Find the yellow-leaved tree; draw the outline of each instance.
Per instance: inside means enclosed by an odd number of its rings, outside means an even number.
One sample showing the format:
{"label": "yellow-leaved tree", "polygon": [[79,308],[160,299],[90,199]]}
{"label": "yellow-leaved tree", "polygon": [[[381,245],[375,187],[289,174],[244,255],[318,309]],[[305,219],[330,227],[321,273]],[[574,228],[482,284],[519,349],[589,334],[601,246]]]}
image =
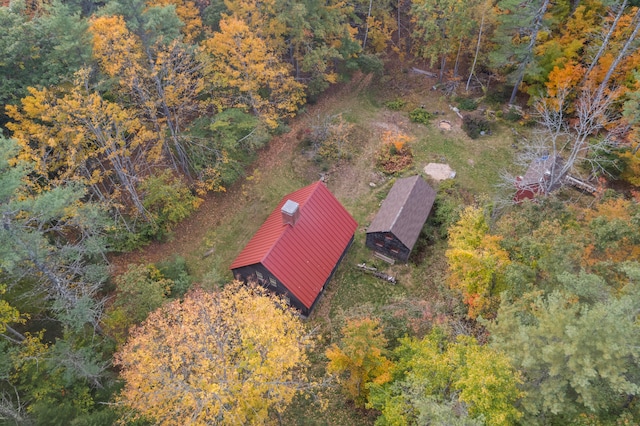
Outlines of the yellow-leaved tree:
{"label": "yellow-leaved tree", "polygon": [[471,319],[482,315],[493,317],[499,305],[499,295],[505,288],[504,274],[506,267],[510,262],[508,253],[500,247],[501,237],[489,234],[489,228],[481,209],[474,207],[467,207],[462,214],[458,222],[449,229],[449,249],[445,252],[449,265],[449,287],[462,291],[465,304],[469,306],[468,314]]}
{"label": "yellow-leaved tree", "polygon": [[7,113],[14,121],[6,124],[21,148],[19,155],[22,160],[32,161],[43,185],[60,185],[74,180],[88,186],[91,197],[107,205],[118,218],[123,214],[147,219],[147,214],[137,187],[140,171],[148,167],[145,159],[150,155],[144,151],[153,137],[136,116],[135,112],[103,98],[89,83],[90,69],[81,69],[76,73],[73,84],[64,88],[41,89],[29,88],[30,95],[21,100],[21,105],[7,107]]}
{"label": "yellow-leaved tree", "polygon": [[266,40],[260,37],[243,21],[233,16],[224,16],[220,23],[220,31],[204,43],[204,49],[212,58],[206,70],[219,93],[225,93],[226,106],[247,109],[259,116],[269,127],[276,128],[280,119],[293,116],[305,101],[304,86],[292,77],[289,65],[280,60],[274,47]]}
{"label": "yellow-leaved tree", "polygon": [[369,384],[374,383],[380,385],[390,380],[389,372],[392,365],[391,361],[385,356],[387,342],[378,319],[365,318],[349,320],[342,330],[343,336],[340,346],[333,344],[326,350],[326,355],[329,360],[327,371],[338,376],[338,381],[342,384],[345,394],[359,406],[365,406],[369,393]]}
{"label": "yellow-leaved tree", "polygon": [[149,160],[155,163],[164,162],[178,173],[184,175],[190,183],[201,178],[207,190],[217,188],[217,183],[206,182],[206,172],[194,166],[194,149],[199,152],[201,144],[190,139],[184,132],[193,118],[201,114],[205,106],[200,98],[205,88],[202,72],[202,64],[196,60],[196,53],[194,48],[177,40],[170,41],[160,37],[154,42],[144,43],[145,38],[129,30],[124,19],[119,16],[105,16],[92,19],[89,29],[93,36],[93,54],[102,71],[117,81],[123,98],[132,100],[132,108],[136,110],[147,127],[155,133],[155,146],[148,149]]}
{"label": "yellow-leaved tree", "polygon": [[382,425],[468,425],[507,426],[515,424],[522,415],[515,404],[525,395],[517,388],[523,380],[505,354],[486,345],[481,345],[471,336],[459,335],[455,341],[448,339],[441,329],[435,327],[430,334],[421,339],[406,337],[399,339],[399,346],[392,352],[397,360],[388,373],[392,380],[381,385],[373,384],[369,387],[370,395],[367,407],[378,409],[382,413],[375,423]]}
{"label": "yellow-leaved tree", "polygon": [[251,287],[234,281],[217,294],[196,290],[186,295],[184,299],[171,302],[152,312],[144,323],[133,330],[127,343],[115,357],[115,364],[120,367],[125,386],[119,398],[122,404],[133,409],[136,417],[152,418],[156,424],[171,425],[194,425],[217,424],[221,425],[264,424],[273,412],[282,413],[297,393],[310,385],[305,376],[309,363],[306,352],[313,342],[296,313],[280,298],[259,287]]}

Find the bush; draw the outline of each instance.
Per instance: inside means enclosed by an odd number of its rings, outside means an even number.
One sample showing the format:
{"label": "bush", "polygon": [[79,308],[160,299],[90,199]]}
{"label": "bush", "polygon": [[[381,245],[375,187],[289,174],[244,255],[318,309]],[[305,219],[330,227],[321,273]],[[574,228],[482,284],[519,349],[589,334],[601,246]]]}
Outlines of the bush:
{"label": "bush", "polygon": [[171,280],[163,276],[159,269],[152,265],[142,265],[130,264],[126,272],[116,278],[116,291],[114,300],[107,310],[104,320],[105,332],[120,345],[125,342],[131,325],[139,323],[145,319],[149,313],[159,307],[165,300],[173,285]]}
{"label": "bush", "polygon": [[170,296],[173,298],[180,298],[190,289],[192,282],[192,278],[189,273],[186,261],[182,256],[175,256],[168,261],[161,262],[156,265],[163,277],[172,280],[172,284],[170,284]]}
{"label": "bush", "polygon": [[401,133],[385,132],[383,135],[383,144],[376,154],[376,164],[385,174],[395,174],[409,167],[413,161],[413,154],[411,149],[407,144],[409,137]]}
{"label": "bush", "polygon": [[484,134],[490,133],[490,124],[487,120],[480,116],[472,115],[466,115],[463,120],[463,124],[462,128],[470,138],[475,139]]}
{"label": "bush", "polygon": [[333,116],[327,116],[318,120],[317,124],[312,125],[309,133],[307,139],[311,147],[316,156],[316,160],[333,161],[350,158],[349,146],[350,136],[353,129],[353,125],[349,123],[343,118],[342,114],[338,114]]}
{"label": "bush", "polygon": [[485,102],[494,106],[498,106],[503,104],[508,101],[510,96],[510,92],[509,88],[503,86],[499,86],[494,89],[486,93]]}
{"label": "bush", "polygon": [[472,99],[466,98],[457,98],[456,100],[458,103],[458,108],[462,111],[472,111],[477,109],[477,102]]}
{"label": "bush", "polygon": [[516,122],[522,119],[522,116],[514,109],[509,109],[509,111],[505,114],[503,116],[507,121]]}
{"label": "bush", "polygon": [[149,238],[149,234],[155,234],[152,224],[145,223],[137,228],[135,232],[131,232],[123,226],[119,227],[117,226],[108,230],[106,236],[108,246],[110,251],[115,252],[127,253],[140,248],[148,244],[153,237]]}
{"label": "bush", "polygon": [[230,185],[243,175],[245,167],[255,158],[255,152],[270,139],[269,129],[256,117],[237,108],[230,108],[212,117],[202,117],[194,120],[190,125],[188,131],[189,137],[198,140],[198,144],[190,145],[188,150],[189,162],[198,178],[195,187],[200,191],[223,191],[225,186]]}
{"label": "bush", "polygon": [[174,225],[188,217],[200,204],[202,200],[191,193],[189,189],[183,181],[177,177],[173,175],[171,171],[165,170],[162,174],[150,177],[142,183],[141,188],[145,193],[143,204],[153,217],[155,224],[154,229],[156,233],[155,238],[162,238]]}
{"label": "bush", "polygon": [[368,54],[359,54],[356,60],[359,68],[363,73],[368,74],[373,74],[382,75],[384,68],[384,64],[382,60],[378,57],[374,55]]}
{"label": "bush", "polygon": [[405,100],[397,99],[396,100],[385,102],[385,106],[389,109],[396,111],[402,110],[406,104]]}
{"label": "bush", "polygon": [[433,212],[429,217],[428,224],[437,229],[440,238],[447,238],[449,227],[458,221],[465,204],[463,195],[461,194],[459,185],[453,180],[445,180],[439,186],[434,203]]}
{"label": "bush", "polygon": [[411,121],[427,125],[434,116],[434,115],[423,108],[420,107],[413,110],[409,113],[409,117]]}

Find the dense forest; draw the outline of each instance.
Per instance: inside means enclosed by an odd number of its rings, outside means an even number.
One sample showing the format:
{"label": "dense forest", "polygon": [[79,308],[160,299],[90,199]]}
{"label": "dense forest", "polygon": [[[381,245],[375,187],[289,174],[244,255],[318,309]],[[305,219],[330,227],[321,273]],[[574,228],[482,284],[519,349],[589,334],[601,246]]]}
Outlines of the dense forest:
{"label": "dense forest", "polygon": [[[640,4],[637,0],[413,0],[386,1],[298,0],[0,0],[0,207],[0,423],[21,425],[350,424],[402,425],[631,425],[640,423]],[[444,314],[425,308],[416,299],[393,314],[381,306],[343,313],[331,323],[300,319],[281,299],[260,289],[232,283],[230,274],[210,285],[191,274],[184,263],[134,264],[115,275],[109,258],[170,237],[175,226],[190,217],[212,193],[222,193],[245,179],[258,154],[330,90],[364,74],[383,85],[414,66],[432,80],[432,90],[465,110],[479,110],[463,126],[472,139],[498,126],[515,126],[520,170],[502,173],[502,192],[469,197],[455,184],[439,186],[435,212],[424,229],[425,241],[446,260],[440,284],[452,301]],[[327,126],[316,125],[305,138],[326,161],[349,161],[351,148],[344,118],[336,115]],[[513,203],[515,177],[542,156],[563,159],[534,200]],[[574,200],[557,189],[568,172],[591,184],[594,194]],[[392,155],[402,151],[408,137],[385,135]],[[336,399],[344,399],[350,418],[331,418]],[[422,106],[410,112],[415,122],[433,118]],[[401,95],[385,104],[391,109],[403,109]],[[404,165],[381,173],[402,175]],[[499,105],[490,113],[479,105]]]}

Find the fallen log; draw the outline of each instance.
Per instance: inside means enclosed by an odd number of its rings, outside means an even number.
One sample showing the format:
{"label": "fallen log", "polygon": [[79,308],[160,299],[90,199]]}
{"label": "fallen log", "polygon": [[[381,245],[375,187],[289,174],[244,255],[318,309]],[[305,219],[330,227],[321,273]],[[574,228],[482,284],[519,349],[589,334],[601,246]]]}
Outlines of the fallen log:
{"label": "fallen log", "polygon": [[437,76],[436,74],[428,71],[423,70],[413,67],[411,70],[412,72],[420,74],[425,75],[431,78],[436,78]]}
{"label": "fallen log", "polygon": [[357,264],[357,267],[363,271],[363,272],[370,273],[374,276],[383,280],[384,280],[393,284],[397,284],[395,277],[394,277],[382,272],[380,272],[374,267],[370,267],[365,264],[367,263],[360,263],[362,264]]}
{"label": "fallen log", "polygon": [[457,107],[450,105],[449,104],[449,108],[456,113],[459,117],[459,118],[463,119],[464,118],[460,111]]}

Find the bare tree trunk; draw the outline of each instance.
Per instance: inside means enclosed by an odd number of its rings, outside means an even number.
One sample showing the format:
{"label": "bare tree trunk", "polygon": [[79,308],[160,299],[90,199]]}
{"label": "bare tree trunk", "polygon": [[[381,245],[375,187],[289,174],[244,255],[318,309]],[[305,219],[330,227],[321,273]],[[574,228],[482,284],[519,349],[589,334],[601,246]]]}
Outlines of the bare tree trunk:
{"label": "bare tree trunk", "polygon": [[[104,149],[108,160],[113,167],[119,183],[124,187],[129,195],[131,201],[140,215],[147,221],[150,217],[142,202],[132,176],[133,175],[133,165],[130,157],[122,154],[113,138],[120,135],[111,135],[105,132],[100,124],[94,124],[89,118],[81,120],[86,128],[94,135],[100,147]],[[110,127],[117,133],[119,132],[115,123]]]}
{"label": "bare tree trunk", "polygon": [[619,7],[617,14],[604,39],[603,42],[598,51],[584,75],[581,83],[584,83],[590,73],[597,64],[600,58],[606,49],[611,36],[617,27],[619,20],[623,14],[628,0],[623,0]]}
{"label": "bare tree trunk", "polygon": [[615,99],[615,94],[598,95],[597,90],[583,90],[576,103],[576,115],[579,121],[570,129],[566,122],[564,114],[567,96],[572,88],[566,88],[559,92],[552,103],[543,98],[535,105],[539,116],[539,124],[545,129],[541,134],[542,140],[538,147],[534,146],[534,152],[529,157],[531,161],[536,160],[544,151],[552,158],[563,157],[563,163],[552,162],[551,174],[545,184],[545,190],[550,190],[561,185],[565,176],[571,171],[578,162],[587,162],[591,167],[593,171],[604,171],[608,159],[602,156],[589,156],[587,152],[607,152],[611,149],[610,133],[601,140],[594,143],[592,136],[608,126],[613,120],[609,109]]}
{"label": "bare tree trunk", "polygon": [[461,52],[463,40],[463,37],[460,37],[459,46],[457,53],[455,62],[454,67],[453,77],[457,77],[458,74],[459,60]]}
{"label": "bare tree trunk", "polygon": [[518,73],[514,87],[509,102],[509,106],[514,103],[519,87],[523,80],[526,68],[533,58],[533,50],[540,30],[542,26],[544,16],[551,0],[544,0],[534,19],[533,31],[530,37],[530,42],[527,48],[527,54],[525,58],[518,68]]}
{"label": "bare tree trunk", "polygon": [[634,30],[625,43],[623,47],[609,68],[603,80],[599,86],[596,96],[597,96],[597,100],[601,98],[607,86],[609,81],[615,70],[619,64],[626,55],[634,40],[640,30],[640,7],[634,16],[633,21],[635,24]]}
{"label": "bare tree trunk", "polygon": [[6,329],[8,331],[13,335],[15,339],[16,339],[20,342],[24,341],[27,338],[21,333],[20,333],[16,330],[7,324],[3,325]]}
{"label": "bare tree trunk", "polygon": [[401,1],[403,0],[398,0],[397,5],[397,20],[398,44],[398,48],[400,48],[401,44]]}
{"label": "bare tree trunk", "polygon": [[474,58],[465,89],[467,92],[469,89],[470,81],[472,76],[473,76],[479,53],[479,51],[481,44],[481,40],[484,27],[485,14],[483,11],[478,37]]}
{"label": "bare tree trunk", "polygon": [[16,402],[14,403],[12,398],[9,393],[3,390],[0,394],[0,419],[7,420],[11,419],[13,424],[25,426],[28,426],[33,424],[26,414],[25,405],[21,403],[19,394],[15,387],[14,388]]}
{"label": "bare tree trunk", "polygon": [[446,55],[443,55],[441,59],[440,70],[439,74],[439,78],[438,82],[441,83],[443,80],[446,64],[447,59]]}
{"label": "bare tree trunk", "polygon": [[366,48],[368,34],[369,28],[369,18],[371,15],[372,8],[372,4],[373,0],[369,0],[369,4],[367,16],[365,23],[365,31],[362,49],[364,51]]}

